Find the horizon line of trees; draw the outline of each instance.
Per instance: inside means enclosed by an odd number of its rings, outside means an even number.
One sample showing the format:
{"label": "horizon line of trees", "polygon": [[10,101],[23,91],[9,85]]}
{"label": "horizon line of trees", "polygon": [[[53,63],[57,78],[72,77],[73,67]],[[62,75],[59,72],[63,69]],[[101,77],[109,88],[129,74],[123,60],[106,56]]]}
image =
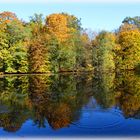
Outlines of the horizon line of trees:
{"label": "horizon line of trees", "polygon": [[73,15],[70,15],[66,13],[56,13],[48,15],[45,19],[42,14],[35,14],[31,17],[29,22],[25,22],[17,18],[16,14],[8,11],[0,13],[0,73],[43,73],[50,72],[75,71],[91,71],[95,70],[100,71],[132,70],[139,69],[140,65],[140,17],[126,17],[123,21],[121,26],[114,32],[102,31],[98,33],[91,38],[87,30],[82,28],[81,22],[78,18]]}

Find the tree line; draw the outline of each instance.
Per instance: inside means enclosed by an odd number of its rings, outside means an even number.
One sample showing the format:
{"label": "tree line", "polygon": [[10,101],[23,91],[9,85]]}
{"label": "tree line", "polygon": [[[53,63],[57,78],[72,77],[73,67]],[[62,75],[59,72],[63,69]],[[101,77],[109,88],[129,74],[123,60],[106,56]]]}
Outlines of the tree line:
{"label": "tree line", "polygon": [[123,21],[121,26],[116,30],[114,32],[102,31],[98,33],[91,38],[86,30],[82,28],[81,20],[73,15],[70,15],[66,13],[57,13],[49,15],[44,18],[42,14],[34,14],[28,22],[18,19],[15,13],[5,11],[7,12],[0,13],[0,73],[40,73],[72,71],[91,71],[95,70],[100,71],[132,70],[139,69],[140,63],[140,17],[126,17]]}

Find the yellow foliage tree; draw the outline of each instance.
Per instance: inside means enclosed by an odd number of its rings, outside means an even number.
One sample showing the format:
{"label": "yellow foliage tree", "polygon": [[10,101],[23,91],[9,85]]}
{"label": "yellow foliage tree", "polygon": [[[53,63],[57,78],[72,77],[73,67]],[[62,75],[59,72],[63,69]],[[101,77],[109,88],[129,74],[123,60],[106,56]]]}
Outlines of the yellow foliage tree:
{"label": "yellow foliage tree", "polygon": [[122,64],[121,69],[130,69],[128,70],[134,69],[139,65],[140,61],[140,31],[138,29],[134,29],[132,30],[124,30],[119,33],[119,43],[121,47],[120,52]]}
{"label": "yellow foliage tree", "polygon": [[46,19],[46,23],[48,30],[49,33],[56,37],[59,43],[61,43],[65,41],[66,41],[66,40],[69,36],[68,31],[69,33],[69,28],[67,26],[67,19],[65,15],[61,14],[53,14],[49,15]]}

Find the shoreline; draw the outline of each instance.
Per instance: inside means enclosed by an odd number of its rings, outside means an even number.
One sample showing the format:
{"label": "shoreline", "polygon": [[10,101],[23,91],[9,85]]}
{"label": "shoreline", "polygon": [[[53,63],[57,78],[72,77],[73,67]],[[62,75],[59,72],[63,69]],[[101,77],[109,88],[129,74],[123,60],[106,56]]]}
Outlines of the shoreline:
{"label": "shoreline", "polygon": [[48,75],[51,76],[49,75],[63,74],[73,74],[86,73],[90,73],[94,72],[94,70],[90,71],[85,71],[87,70],[83,71],[63,71],[55,73],[50,72],[42,73],[4,73],[0,74],[0,76],[4,76],[15,75]]}

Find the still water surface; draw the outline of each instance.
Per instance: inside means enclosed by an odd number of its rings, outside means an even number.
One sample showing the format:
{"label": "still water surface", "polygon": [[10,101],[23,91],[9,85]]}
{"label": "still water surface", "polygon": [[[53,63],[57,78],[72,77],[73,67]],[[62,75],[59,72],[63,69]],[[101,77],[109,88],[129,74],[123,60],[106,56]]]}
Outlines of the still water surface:
{"label": "still water surface", "polygon": [[1,76],[0,79],[0,137],[24,137],[29,136],[34,137],[67,136],[81,136],[97,136],[120,136],[140,136],[140,76],[131,72],[116,74],[115,73],[101,74],[81,74],[77,75],[71,74],[63,74],[50,76],[44,75],[18,75]]}

